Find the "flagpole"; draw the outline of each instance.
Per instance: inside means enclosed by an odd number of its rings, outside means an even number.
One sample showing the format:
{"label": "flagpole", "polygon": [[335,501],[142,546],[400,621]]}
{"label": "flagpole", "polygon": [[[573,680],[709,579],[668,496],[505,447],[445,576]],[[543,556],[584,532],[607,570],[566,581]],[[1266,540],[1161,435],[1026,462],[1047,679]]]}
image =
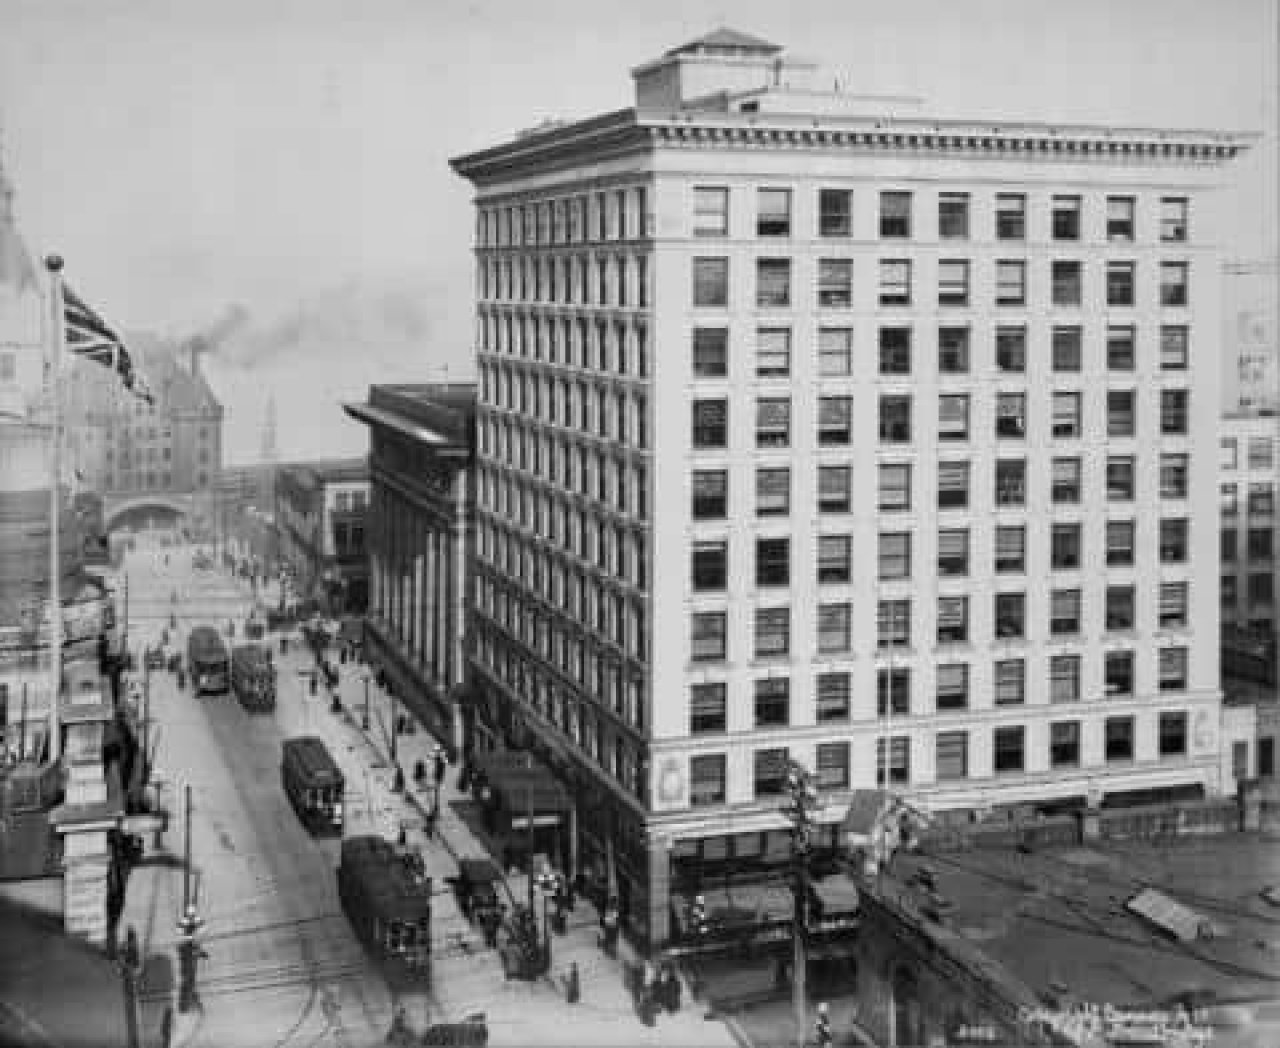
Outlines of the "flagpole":
{"label": "flagpole", "polygon": [[62,377],[61,373],[65,327],[61,270],[64,262],[58,255],[50,255],[44,260],[50,275],[50,293],[51,313],[48,345],[52,402],[50,521],[50,571],[49,594],[50,616],[50,675],[51,681],[49,754],[52,763],[61,758],[61,723],[60,718],[62,642],[63,626],[60,588],[60,500]]}

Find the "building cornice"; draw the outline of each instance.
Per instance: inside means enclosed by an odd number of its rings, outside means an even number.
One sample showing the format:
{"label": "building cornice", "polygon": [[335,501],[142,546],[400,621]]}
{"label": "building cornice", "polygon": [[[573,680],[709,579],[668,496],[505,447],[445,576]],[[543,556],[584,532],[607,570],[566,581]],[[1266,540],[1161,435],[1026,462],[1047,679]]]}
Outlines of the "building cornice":
{"label": "building cornice", "polygon": [[1262,136],[1258,132],[1019,122],[886,118],[701,111],[658,113],[627,109],[521,137],[511,142],[451,160],[454,171],[481,187],[522,175],[559,170],[589,157],[593,162],[641,151],[673,149],[849,151],[861,154],[936,154],[940,156],[1032,160],[1167,163],[1177,165],[1216,165],[1238,156]]}

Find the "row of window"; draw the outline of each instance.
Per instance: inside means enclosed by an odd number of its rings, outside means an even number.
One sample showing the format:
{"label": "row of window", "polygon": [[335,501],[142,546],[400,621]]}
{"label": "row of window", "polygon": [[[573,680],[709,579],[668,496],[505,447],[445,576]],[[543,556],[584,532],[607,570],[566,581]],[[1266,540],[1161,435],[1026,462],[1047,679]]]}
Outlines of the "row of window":
{"label": "row of window", "polygon": [[[478,471],[478,504],[482,508],[543,536],[561,536],[580,529],[585,518],[578,508],[555,496],[561,493],[593,500],[603,509],[641,521],[650,519],[646,467],[588,448],[551,444],[542,455],[542,441],[529,441],[533,453],[526,458],[523,453],[507,459],[513,468],[501,470],[483,462]],[[561,492],[550,490],[544,485],[557,485]]]}
{"label": "row of window", "polygon": [[478,263],[478,297],[480,302],[520,302],[636,308],[645,308],[650,305],[649,260],[645,254],[575,254],[571,256],[481,258]]}
{"label": "row of window", "polygon": [[[756,258],[754,306],[759,309],[791,309],[799,303],[793,292],[798,282],[793,272],[793,259],[785,257]],[[692,260],[692,305],[697,308],[729,309],[730,305],[730,258],[723,256],[698,256]],[[854,307],[854,263],[852,259],[818,259],[816,284],[810,300],[820,309],[850,309]],[[912,259],[879,259],[874,303],[882,307],[905,307],[922,304],[914,298]],[[1019,259],[996,259],[991,300],[996,306],[1028,307],[1028,261]],[[1042,301],[1055,306],[1081,306],[1086,298],[1083,261],[1051,261],[1047,296]],[[975,304],[971,288],[971,260],[941,260],[938,264],[936,305],[967,307]],[[1104,262],[1103,300],[1108,307],[1133,307],[1138,305],[1138,264],[1133,260]],[[1156,302],[1169,308],[1188,305],[1190,265],[1184,261],[1160,261]]]}
{"label": "row of window", "polygon": [[[1247,440],[1247,453],[1246,468],[1250,470],[1269,470],[1275,467],[1275,442],[1271,436],[1250,436]],[[1239,469],[1239,448],[1243,438],[1231,437],[1223,437],[1220,442],[1221,453],[1220,468],[1227,470]]]}
{"label": "row of window", "polygon": [[649,353],[647,328],[642,320],[635,318],[610,319],[595,317],[537,316],[520,310],[481,310],[478,319],[481,350],[549,364],[559,364],[576,369],[601,371],[626,377],[647,378],[649,374]]}
{"label": "row of window", "polygon": [[[757,187],[754,198],[754,235],[763,239],[813,235],[823,238],[848,238],[854,236],[854,190],[838,188],[819,188],[812,217],[802,224],[796,221],[793,190],[785,187]],[[693,193],[693,234],[698,237],[726,237],[740,229],[731,222],[731,190],[725,186],[698,186]],[[904,191],[879,191],[876,233],[881,239],[909,239],[919,234],[915,227],[919,195]],[[991,206],[989,238],[1000,241],[1027,240],[1028,200],[1026,193],[996,193],[992,202],[983,197],[982,206]],[[1097,234],[1108,242],[1132,243],[1139,239],[1138,199],[1131,195],[1115,195],[1096,201],[1104,215]],[[936,196],[936,232],[939,240],[971,240],[973,199],[969,192],[943,191]],[[1088,228],[1084,196],[1072,194],[1054,194],[1049,201],[1047,234],[1055,241],[1082,241]],[[1188,237],[1189,201],[1184,197],[1161,197],[1150,215],[1151,229],[1160,242],[1185,242]]]}
{"label": "row of window", "polygon": [[[1138,329],[1133,325],[1107,325],[1104,338],[1097,345],[1086,339],[1083,325],[1054,325],[1050,331],[1048,360],[1054,373],[1078,373],[1085,370],[1086,358],[1109,371],[1133,372],[1139,357]],[[728,327],[699,326],[692,329],[690,349],[692,372],[697,379],[727,378],[731,363],[731,344]],[[756,327],[752,352],[756,378],[788,377],[792,374],[793,332],[789,326]],[[882,375],[907,375],[913,372],[917,331],[910,326],[879,326],[876,347],[878,373]],[[853,329],[848,327],[822,327],[818,329],[815,350],[819,377],[847,376],[853,374],[854,360]],[[973,367],[972,331],[968,326],[942,326],[936,329],[936,369],[940,375],[969,374]],[[992,360],[1000,373],[1025,373],[1027,366],[1027,327],[1001,327],[997,329]],[[1184,371],[1189,365],[1188,328],[1183,325],[1161,325],[1158,350],[1160,371]]]}
{"label": "row of window", "polygon": [[[729,398],[697,399],[691,405],[691,445],[696,450],[726,449],[729,445]],[[853,444],[854,398],[848,395],[819,396],[815,436],[818,447],[849,446]],[[791,445],[791,397],[757,397],[755,404],[755,447],[787,447]],[[912,394],[881,394],[878,398],[878,440],[883,445],[910,444],[913,440],[913,398]],[[1054,441],[1082,438],[1085,434],[1084,406],[1085,394],[1080,391],[1053,391],[1046,429]],[[1028,436],[1027,393],[1002,392],[995,395],[993,429],[995,438],[1023,440]],[[938,396],[938,439],[945,441],[969,440],[971,394],[945,394]],[[1137,429],[1137,390],[1105,390],[1106,434],[1112,437],[1133,437]],[[1162,436],[1187,435],[1190,415],[1190,391],[1183,389],[1159,390],[1159,431]]]}
{"label": "row of window", "polygon": [[[847,655],[853,652],[853,604],[848,601],[820,602],[816,607],[815,652],[818,656]],[[762,659],[786,657],[792,654],[791,608],[784,606],[755,608],[751,658]],[[690,623],[692,662],[729,662],[729,612],[722,610],[692,612]],[[971,627],[971,596],[949,595],[936,597],[934,641],[939,645],[975,643]],[[1083,635],[1085,619],[1083,590],[1077,588],[1050,590],[1046,619],[1049,638],[1075,638]],[[1025,593],[1002,593],[993,596],[992,641],[1027,640]],[[879,640],[887,650],[912,643],[910,599],[879,602]],[[1108,586],[1106,591],[1105,624],[1109,632],[1132,633],[1136,619],[1134,586]],[[1188,586],[1186,582],[1162,583],[1159,592],[1159,621],[1162,629],[1186,628],[1188,621]]]}
{"label": "row of window", "polygon": [[[988,773],[970,767],[970,730],[938,731],[934,738],[935,781],[942,782],[985,778]],[[702,754],[689,758],[690,806],[700,807],[724,804],[728,795],[726,754]],[[762,799],[781,796],[785,793],[789,752],[785,747],[754,750],[752,766],[752,797]],[[992,774],[1021,774],[1027,771],[1026,727],[1019,725],[993,727],[991,735]],[[876,740],[876,781],[904,785],[916,782],[911,764],[911,738],[905,735]],[[1045,757],[1049,770],[1081,767],[1083,722],[1071,720],[1050,722]],[[850,742],[818,743],[815,755],[815,781],[819,789],[834,790],[850,788]],[[1106,718],[1100,725],[1100,753],[1105,764],[1135,761],[1136,718],[1130,714]],[[1185,758],[1189,752],[1188,715],[1184,712],[1164,712],[1157,717],[1157,757],[1168,760]]]}
{"label": "row of window", "polygon": [[[754,575],[730,555],[730,542],[723,538],[701,538],[693,542],[689,558],[691,591],[702,594],[728,591],[731,578],[737,587],[753,578],[757,588],[788,587],[804,581],[795,568],[790,536],[756,537],[753,552]],[[812,580],[820,585],[848,585],[854,581],[854,542],[849,534],[819,534],[816,543]],[[1000,525],[994,531],[990,569],[996,574],[1028,574],[1028,559],[1033,560],[1031,574],[1037,574],[1038,558],[1029,558],[1025,525]],[[939,578],[967,578],[975,566],[969,528],[945,528],[937,530],[935,570]],[[1048,567],[1054,571],[1072,571],[1084,568],[1083,527],[1080,523],[1052,523],[1048,528]],[[878,578],[886,580],[912,577],[912,532],[882,533],[879,541]],[[1134,565],[1134,522],[1109,522],[1106,532],[1106,564],[1113,567]],[[1162,562],[1177,564],[1186,553],[1186,530],[1180,527],[1161,530]],[[1183,585],[1183,600],[1169,610],[1168,620],[1162,605],[1161,626],[1185,626],[1185,585],[1168,582],[1171,593]],[[1132,620],[1114,622],[1108,602],[1107,628],[1132,628]],[[1267,554],[1257,559],[1270,560],[1273,549],[1271,532],[1265,532],[1269,540],[1257,544]],[[1182,519],[1163,523],[1182,525]]]}
{"label": "row of window", "polygon": [[560,376],[539,376],[516,371],[509,367],[490,368],[482,366],[480,370],[482,401],[488,410],[481,426],[487,431],[481,437],[496,447],[503,445],[502,428],[492,411],[508,411],[520,416],[521,421],[542,423],[643,449],[648,447],[648,400],[644,392],[615,388],[606,384]]}
{"label": "row of window", "polygon": [[[1247,605],[1251,610],[1274,609],[1276,602],[1275,574],[1270,571],[1265,572],[1251,572],[1246,577],[1246,589],[1245,596]],[[1239,603],[1239,578],[1235,575],[1223,575],[1220,580],[1220,601],[1224,610],[1234,610]]]}
{"label": "row of window", "polygon": [[[694,520],[724,520],[729,514],[729,471],[725,469],[694,470],[691,485],[691,514]],[[755,513],[757,517],[787,516],[792,512],[792,472],[789,466],[755,468]],[[913,509],[913,467],[906,463],[882,463],[877,466],[877,508],[882,512],[904,512]],[[853,469],[846,465],[824,465],[817,468],[817,511],[822,514],[851,512],[853,502]],[[993,504],[998,507],[1027,506],[1029,495],[1027,459],[1002,457],[994,462]],[[1081,502],[1083,490],[1083,460],[1076,457],[1054,457],[1047,479],[1052,503],[1069,505]],[[942,508],[964,508],[969,505],[971,488],[969,462],[939,462],[937,507]],[[1105,489],[1107,502],[1132,502],[1135,498],[1137,486],[1137,457],[1130,455],[1111,455],[1106,458]],[[1182,453],[1163,453],[1159,461],[1159,496],[1168,500],[1188,497],[1189,458]]]}
{"label": "row of window", "polygon": [[[1247,514],[1251,517],[1272,517],[1275,512],[1275,484],[1268,482],[1255,482],[1248,484],[1245,490],[1247,497]],[[1223,518],[1236,518],[1239,514],[1239,497],[1241,486],[1234,483],[1220,484],[1220,511]]]}
{"label": "row of window", "polygon": [[650,216],[647,186],[639,185],[575,194],[537,201],[506,205],[484,205],[477,208],[476,243],[480,248],[546,246],[638,239],[649,235]]}
{"label": "row of window", "polygon": [[[1245,559],[1251,563],[1270,562],[1275,558],[1276,533],[1274,527],[1249,528],[1245,533],[1246,538]],[[1232,529],[1226,529],[1220,532],[1220,559],[1227,563],[1235,563],[1239,558],[1239,532]]]}

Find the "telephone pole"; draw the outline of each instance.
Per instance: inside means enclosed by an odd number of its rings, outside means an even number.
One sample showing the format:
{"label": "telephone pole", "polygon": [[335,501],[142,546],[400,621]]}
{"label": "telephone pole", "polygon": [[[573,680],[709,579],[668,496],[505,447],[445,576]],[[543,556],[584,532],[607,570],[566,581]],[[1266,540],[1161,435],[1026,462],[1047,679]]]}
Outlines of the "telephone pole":
{"label": "telephone pole", "polygon": [[792,928],[793,950],[793,1003],[797,1048],[805,1048],[807,1040],[807,951],[809,896],[809,864],[814,813],[821,807],[812,774],[797,761],[788,760],[785,781],[786,803],[783,810],[791,824],[794,877],[794,915]]}

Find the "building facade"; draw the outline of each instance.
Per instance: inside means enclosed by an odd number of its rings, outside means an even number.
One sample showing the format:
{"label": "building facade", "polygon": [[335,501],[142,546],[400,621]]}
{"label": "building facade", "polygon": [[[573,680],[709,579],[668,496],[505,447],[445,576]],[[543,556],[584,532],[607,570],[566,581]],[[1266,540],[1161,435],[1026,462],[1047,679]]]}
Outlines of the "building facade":
{"label": "building facade", "polygon": [[363,614],[368,602],[368,566],[365,534],[369,492],[368,464],[363,458],[282,465],[276,471],[274,520],[280,536],[280,555],[298,598],[331,615]]}
{"label": "building facade", "polygon": [[371,386],[367,403],[344,405],[347,414],[369,427],[371,500],[368,533],[370,596],[365,635],[365,657],[385,674],[396,696],[457,754],[467,746],[467,735],[462,695],[467,676],[465,644],[466,612],[470,596],[467,567],[473,551],[475,385],[469,384]]}
{"label": "building facade", "polygon": [[1223,267],[1223,409],[1228,414],[1280,414],[1280,261],[1272,260],[1231,260]]}
{"label": "building facade", "polygon": [[1221,625],[1273,637],[1277,629],[1277,584],[1278,578],[1277,543],[1280,538],[1280,519],[1276,511],[1277,482],[1280,477],[1280,418],[1255,415],[1230,414],[1224,417],[1220,441],[1221,583]]}
{"label": "building facade", "polygon": [[912,99],[835,94],[778,46],[722,29],[634,70],[636,107],[571,124],[544,126],[452,163],[475,186],[479,408],[473,665],[477,705],[510,740],[539,749],[575,788],[583,872],[616,883],[633,929],[654,942],[667,937],[669,880],[711,855],[787,854],[787,824],[779,808],[787,757],[813,768],[826,800],[822,841],[831,845],[848,791],[886,781],[928,810],[1078,805],[1220,790],[1216,525],[1203,516],[1217,485],[1219,301],[1212,190],[1249,139],[1215,132],[934,120]]}

